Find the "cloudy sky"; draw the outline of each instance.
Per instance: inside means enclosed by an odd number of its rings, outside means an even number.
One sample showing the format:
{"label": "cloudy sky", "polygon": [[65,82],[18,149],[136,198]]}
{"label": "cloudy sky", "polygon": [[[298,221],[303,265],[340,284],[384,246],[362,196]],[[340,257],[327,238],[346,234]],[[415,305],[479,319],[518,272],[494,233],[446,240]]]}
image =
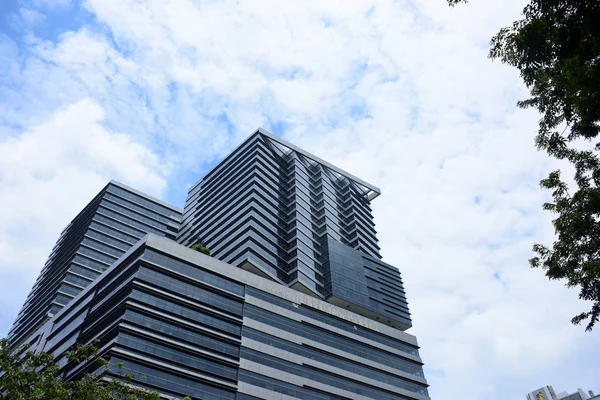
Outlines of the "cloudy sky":
{"label": "cloudy sky", "polygon": [[121,0],[5,0],[0,3],[0,315],[0,337],[7,332],[61,230],[111,177],[182,207],[187,187],[260,125],[381,188],[383,193],[373,204],[384,260],[401,268],[415,324],[410,332],[419,338],[433,399],[523,399],[526,393],[549,383],[559,390],[600,389],[600,336],[570,324],[571,317],[589,307],[561,282],[551,282],[527,264],[533,242],[552,242],[551,216],[539,208],[549,195],[538,188],[539,179],[556,166],[533,148],[537,119],[535,112],[515,109],[515,102],[527,95],[516,71],[486,58],[489,38],[500,28],[518,18],[525,0],[479,0],[451,9],[444,0],[305,0],[301,1]]}

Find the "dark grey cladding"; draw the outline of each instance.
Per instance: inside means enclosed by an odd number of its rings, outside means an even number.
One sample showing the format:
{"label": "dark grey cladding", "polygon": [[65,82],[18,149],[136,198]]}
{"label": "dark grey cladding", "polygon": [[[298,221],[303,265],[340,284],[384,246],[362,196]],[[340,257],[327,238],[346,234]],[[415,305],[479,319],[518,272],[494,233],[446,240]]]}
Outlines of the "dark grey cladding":
{"label": "dark grey cladding", "polygon": [[380,193],[379,189],[299,148],[263,130],[259,129],[189,190],[178,241],[188,247],[199,242],[209,247],[214,257],[321,299],[330,300],[357,312],[401,329],[411,327],[410,315],[398,269],[381,262],[377,238],[369,202]]}
{"label": "dark grey cladding", "polygon": [[327,301],[396,328],[404,330],[412,326],[410,315],[402,281],[398,269],[374,257],[363,254],[334,240],[328,240],[327,262],[330,280],[326,286],[326,297]]}
{"label": "dark grey cladding", "polygon": [[115,181],[111,181],[73,220],[62,232],[8,335],[13,343],[18,344],[28,339],[38,327],[67,304],[119,257],[146,234],[152,233],[175,240],[181,221],[181,210]]}
{"label": "dark grey cladding", "polygon": [[[158,390],[164,398],[260,400],[264,399],[402,399],[425,400],[429,399],[416,338],[402,331],[412,326],[399,269],[381,261],[370,205],[380,189],[260,129],[190,189],[183,216],[180,210],[116,182],[110,182],[64,230],[8,336],[15,344],[32,343],[32,350],[53,353],[65,379],[75,379],[97,368],[97,364],[68,364],[64,354],[76,343],[86,344],[99,339],[99,355],[110,357],[113,368],[122,362],[126,371],[133,373],[133,384]],[[213,258],[188,248],[200,241],[210,248]]]}
{"label": "dark grey cladding", "polygon": [[64,353],[76,342],[87,343],[98,338],[99,356],[110,358],[114,373],[119,371],[117,364],[122,363],[124,371],[132,374],[134,385],[156,389],[166,398],[190,396],[194,399],[367,399],[390,400],[403,399],[426,400],[428,395],[416,339],[409,334],[355,314],[189,249],[165,238],[150,234],[133,247],[40,330],[41,338],[33,348],[54,354],[66,379],[75,379],[98,368],[94,363],[68,364]]}

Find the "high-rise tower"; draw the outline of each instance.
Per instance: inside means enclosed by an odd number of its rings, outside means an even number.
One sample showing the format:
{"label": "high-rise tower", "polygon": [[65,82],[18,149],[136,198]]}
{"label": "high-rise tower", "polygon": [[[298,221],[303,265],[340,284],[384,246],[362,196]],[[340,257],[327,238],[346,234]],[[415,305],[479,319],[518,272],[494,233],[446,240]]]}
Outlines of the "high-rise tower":
{"label": "high-rise tower", "polygon": [[[35,351],[45,351],[55,356],[64,379],[76,379],[99,368],[94,362],[67,363],[66,352],[77,343],[97,343],[98,355],[110,359],[113,366],[120,365],[131,374],[132,384],[158,390],[164,399],[177,399],[187,395],[196,400],[316,399],[429,400],[416,338],[403,331],[412,326],[399,270],[381,261],[369,202],[379,194],[379,189],[260,129],[190,189],[183,216],[178,209],[112,181],[64,231],[11,332],[11,338],[32,344]],[[188,248],[199,241],[210,247],[213,258]]]}
{"label": "high-rise tower", "polygon": [[411,323],[402,282],[398,269],[381,261],[370,205],[370,201],[380,194],[379,189],[309,153],[263,130],[259,129],[190,189],[185,206],[183,222],[178,241],[188,247],[200,241],[210,248],[214,257],[305,293],[402,329],[410,327]]}
{"label": "high-rise tower", "polygon": [[149,232],[172,239],[176,237],[181,219],[181,210],[115,181],[111,181],[68,225],[62,232],[8,335],[13,343],[18,344],[28,339],[32,333],[67,304],[127,250]]}

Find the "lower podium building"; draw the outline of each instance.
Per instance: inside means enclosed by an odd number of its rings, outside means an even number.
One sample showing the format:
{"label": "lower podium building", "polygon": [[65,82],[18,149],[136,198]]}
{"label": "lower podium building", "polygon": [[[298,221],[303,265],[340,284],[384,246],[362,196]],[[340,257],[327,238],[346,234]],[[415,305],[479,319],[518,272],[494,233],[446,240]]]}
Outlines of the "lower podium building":
{"label": "lower podium building", "polygon": [[99,366],[93,362],[74,365],[67,363],[65,353],[75,342],[86,343],[98,339],[99,355],[110,358],[111,372],[119,371],[133,374],[133,384],[158,390],[165,399],[193,398],[211,400],[230,399],[245,400],[270,399],[429,399],[415,337],[395,328],[364,317],[198,252],[158,235],[148,234],[124,254],[107,270],[41,328],[34,349],[53,353],[68,379],[75,379],[87,372],[98,372]]}

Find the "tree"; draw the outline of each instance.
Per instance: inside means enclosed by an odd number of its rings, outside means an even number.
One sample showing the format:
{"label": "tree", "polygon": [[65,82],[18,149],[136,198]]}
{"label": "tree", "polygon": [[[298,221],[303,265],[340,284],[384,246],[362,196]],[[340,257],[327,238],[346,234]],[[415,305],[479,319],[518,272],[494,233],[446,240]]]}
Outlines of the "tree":
{"label": "tree", "polygon": [[[70,400],[74,399],[83,400],[160,400],[157,392],[134,387],[130,385],[132,376],[126,373],[121,373],[121,379],[103,380],[104,374],[86,374],[82,379],[75,381],[64,381],[61,377],[59,367],[55,364],[52,355],[43,352],[37,353],[25,350],[24,356],[21,351],[14,352],[8,339],[0,339],[0,399],[5,400]],[[70,362],[79,362],[94,360],[108,370],[108,362],[102,358],[97,357],[97,349],[92,345],[83,346],[77,345],[73,351],[66,353]]]}
{"label": "tree", "polygon": [[[552,202],[544,204],[542,208],[556,214],[553,224],[557,239],[550,247],[534,243],[533,250],[537,255],[529,260],[530,266],[542,268],[549,279],[567,279],[567,287],[580,287],[579,298],[592,302],[591,309],[574,317],[571,323],[578,324],[587,319],[586,331],[591,331],[600,316],[600,161],[598,154],[600,147],[597,137],[600,132],[600,25],[600,0],[532,0],[523,10],[523,18],[502,29],[491,39],[489,57],[518,68],[521,76],[530,91],[531,97],[516,104],[522,108],[536,108],[541,114],[535,144],[539,150],[545,151],[552,157],[570,162],[575,170],[572,188],[563,181],[559,169],[540,182],[540,187],[552,191]],[[451,6],[467,0],[447,0]]]}
{"label": "tree", "polygon": [[210,251],[211,250],[202,243],[198,243],[190,247],[192,248],[192,249],[207,255],[209,256],[211,255]]}

